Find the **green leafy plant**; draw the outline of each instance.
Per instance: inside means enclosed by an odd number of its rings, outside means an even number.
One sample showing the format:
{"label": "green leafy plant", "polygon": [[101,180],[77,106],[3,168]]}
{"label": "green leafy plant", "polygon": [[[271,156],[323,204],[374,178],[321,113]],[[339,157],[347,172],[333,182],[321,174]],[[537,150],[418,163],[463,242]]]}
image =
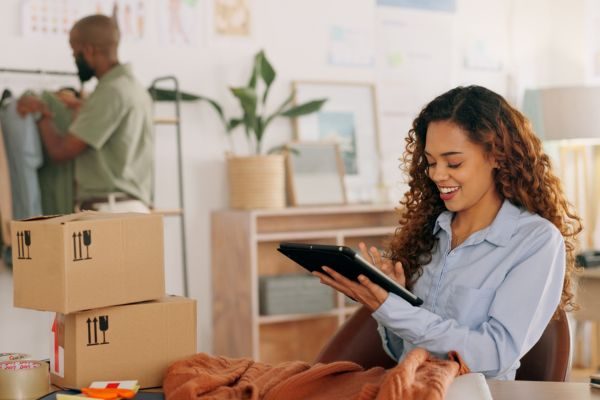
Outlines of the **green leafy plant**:
{"label": "green leafy plant", "polygon": [[[250,145],[254,147],[254,154],[258,155],[262,154],[262,145],[265,132],[272,121],[278,117],[298,117],[319,111],[327,99],[320,99],[311,101],[295,106],[291,105],[294,96],[294,92],[269,115],[266,111],[268,94],[276,76],[276,72],[262,50],[255,55],[253,69],[247,85],[242,87],[231,87],[230,90],[240,103],[242,113],[241,117],[227,118],[222,106],[212,99],[203,96],[199,97],[213,106],[224,126],[226,134],[231,138],[232,133],[238,126],[243,126]],[[272,149],[267,153],[282,149],[280,148]]]}

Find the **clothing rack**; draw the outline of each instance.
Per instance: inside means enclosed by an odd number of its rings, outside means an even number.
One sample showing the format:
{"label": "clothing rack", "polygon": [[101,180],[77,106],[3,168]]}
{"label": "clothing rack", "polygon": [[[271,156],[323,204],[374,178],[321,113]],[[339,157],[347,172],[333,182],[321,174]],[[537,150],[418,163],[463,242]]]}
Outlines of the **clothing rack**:
{"label": "clothing rack", "polygon": [[[169,212],[161,212],[161,210],[154,211],[165,216],[174,216],[180,218],[181,252],[182,250],[182,275],[184,296],[188,297],[189,289],[187,263],[187,246],[185,222],[184,190],[183,167],[183,149],[181,137],[182,136],[181,127],[181,109],[182,93],[180,90],[178,79],[174,76],[162,76],[153,80],[150,87],[151,94],[162,88],[166,82],[167,88],[171,89],[174,95],[173,104],[173,115],[165,118],[155,118],[154,125],[172,125],[175,129],[177,168],[178,197],[179,209]],[[153,96],[155,102],[159,100]]]}
{"label": "clothing rack", "polygon": [[77,72],[59,71],[50,70],[32,69],[6,68],[0,68],[0,73],[4,73],[27,74],[45,75],[62,76],[77,76]]}

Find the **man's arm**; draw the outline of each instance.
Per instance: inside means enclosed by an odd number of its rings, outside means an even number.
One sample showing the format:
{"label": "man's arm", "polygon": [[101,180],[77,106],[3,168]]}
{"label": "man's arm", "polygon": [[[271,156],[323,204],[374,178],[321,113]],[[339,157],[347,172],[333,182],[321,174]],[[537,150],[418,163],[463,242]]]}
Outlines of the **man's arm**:
{"label": "man's arm", "polygon": [[54,123],[52,114],[45,103],[35,96],[28,95],[18,99],[17,109],[20,114],[24,116],[30,113],[39,113],[40,117],[37,122],[38,129],[45,148],[52,160],[58,162],[67,161],[73,159],[87,148],[87,144],[83,141],[70,133],[62,136]]}
{"label": "man's arm", "polygon": [[43,142],[48,154],[53,161],[58,162],[72,160],[87,148],[87,144],[83,141],[72,134],[61,135],[55,125],[51,116],[43,116],[37,123],[38,129]]}

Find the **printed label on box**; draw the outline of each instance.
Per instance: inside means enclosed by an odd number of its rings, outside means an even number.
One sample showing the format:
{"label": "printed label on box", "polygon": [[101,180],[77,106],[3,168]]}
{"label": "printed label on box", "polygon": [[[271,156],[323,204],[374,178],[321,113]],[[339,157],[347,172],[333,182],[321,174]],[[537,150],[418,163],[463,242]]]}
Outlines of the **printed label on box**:
{"label": "printed label on box", "polygon": [[80,261],[93,259],[90,255],[90,247],[92,243],[92,234],[91,230],[82,230],[84,231],[73,232],[72,235],[73,261]]}
{"label": "printed label on box", "polygon": [[29,230],[17,231],[17,258],[20,260],[31,260],[30,251],[30,247],[32,243],[31,231]]}
{"label": "printed label on box", "polygon": [[109,328],[109,315],[102,315],[98,317],[90,318],[86,319],[87,329],[87,346],[91,346],[108,344],[106,333]]}

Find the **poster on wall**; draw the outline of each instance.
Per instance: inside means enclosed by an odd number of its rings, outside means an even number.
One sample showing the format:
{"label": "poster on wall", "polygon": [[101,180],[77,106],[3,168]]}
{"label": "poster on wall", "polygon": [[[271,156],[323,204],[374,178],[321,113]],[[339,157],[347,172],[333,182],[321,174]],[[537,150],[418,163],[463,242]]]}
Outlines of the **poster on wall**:
{"label": "poster on wall", "polygon": [[251,33],[251,12],[248,0],[214,0],[213,7],[214,29],[214,34],[222,36],[248,37]]}
{"label": "poster on wall", "polygon": [[139,40],[144,38],[146,26],[146,7],[145,0],[23,0],[21,4],[21,31],[23,36],[30,37],[66,37],[77,20],[88,15],[101,14],[112,16],[116,19],[121,31],[121,37],[126,40],[131,39]]}
{"label": "poster on wall", "polygon": [[157,8],[156,13],[158,17],[159,35],[159,40],[161,44],[190,46],[198,43],[199,7],[199,0],[160,0],[155,3]]}
{"label": "poster on wall", "polygon": [[456,11],[456,0],[377,0],[377,5],[380,6],[396,7],[417,9],[429,11],[451,12],[452,13]]}
{"label": "poster on wall", "polygon": [[120,30],[122,38],[140,40],[144,38],[146,26],[146,5],[144,0],[115,0],[111,1],[101,0],[94,0],[94,13],[113,16],[116,20]]}
{"label": "poster on wall", "polygon": [[68,34],[71,28],[76,21],[90,11],[89,4],[83,1],[73,0],[56,1],[52,0],[24,0],[21,4],[21,32],[23,36],[53,36],[62,37]]}
{"label": "poster on wall", "polygon": [[328,60],[330,65],[350,67],[372,67],[374,64],[374,52],[373,54],[374,42],[373,35],[366,29],[362,29],[357,27],[331,26],[329,33],[329,43]]}
{"label": "poster on wall", "polygon": [[465,48],[466,48],[463,55],[463,68],[473,70],[493,71],[497,72],[502,71],[503,67],[501,52],[494,41],[485,37],[480,37],[478,38],[470,38]]}
{"label": "poster on wall", "polygon": [[422,12],[402,9],[386,9],[379,9],[376,18],[377,55],[376,63],[381,110],[383,114],[406,115],[415,115],[426,102],[449,88],[452,81],[454,19],[451,14]]}

